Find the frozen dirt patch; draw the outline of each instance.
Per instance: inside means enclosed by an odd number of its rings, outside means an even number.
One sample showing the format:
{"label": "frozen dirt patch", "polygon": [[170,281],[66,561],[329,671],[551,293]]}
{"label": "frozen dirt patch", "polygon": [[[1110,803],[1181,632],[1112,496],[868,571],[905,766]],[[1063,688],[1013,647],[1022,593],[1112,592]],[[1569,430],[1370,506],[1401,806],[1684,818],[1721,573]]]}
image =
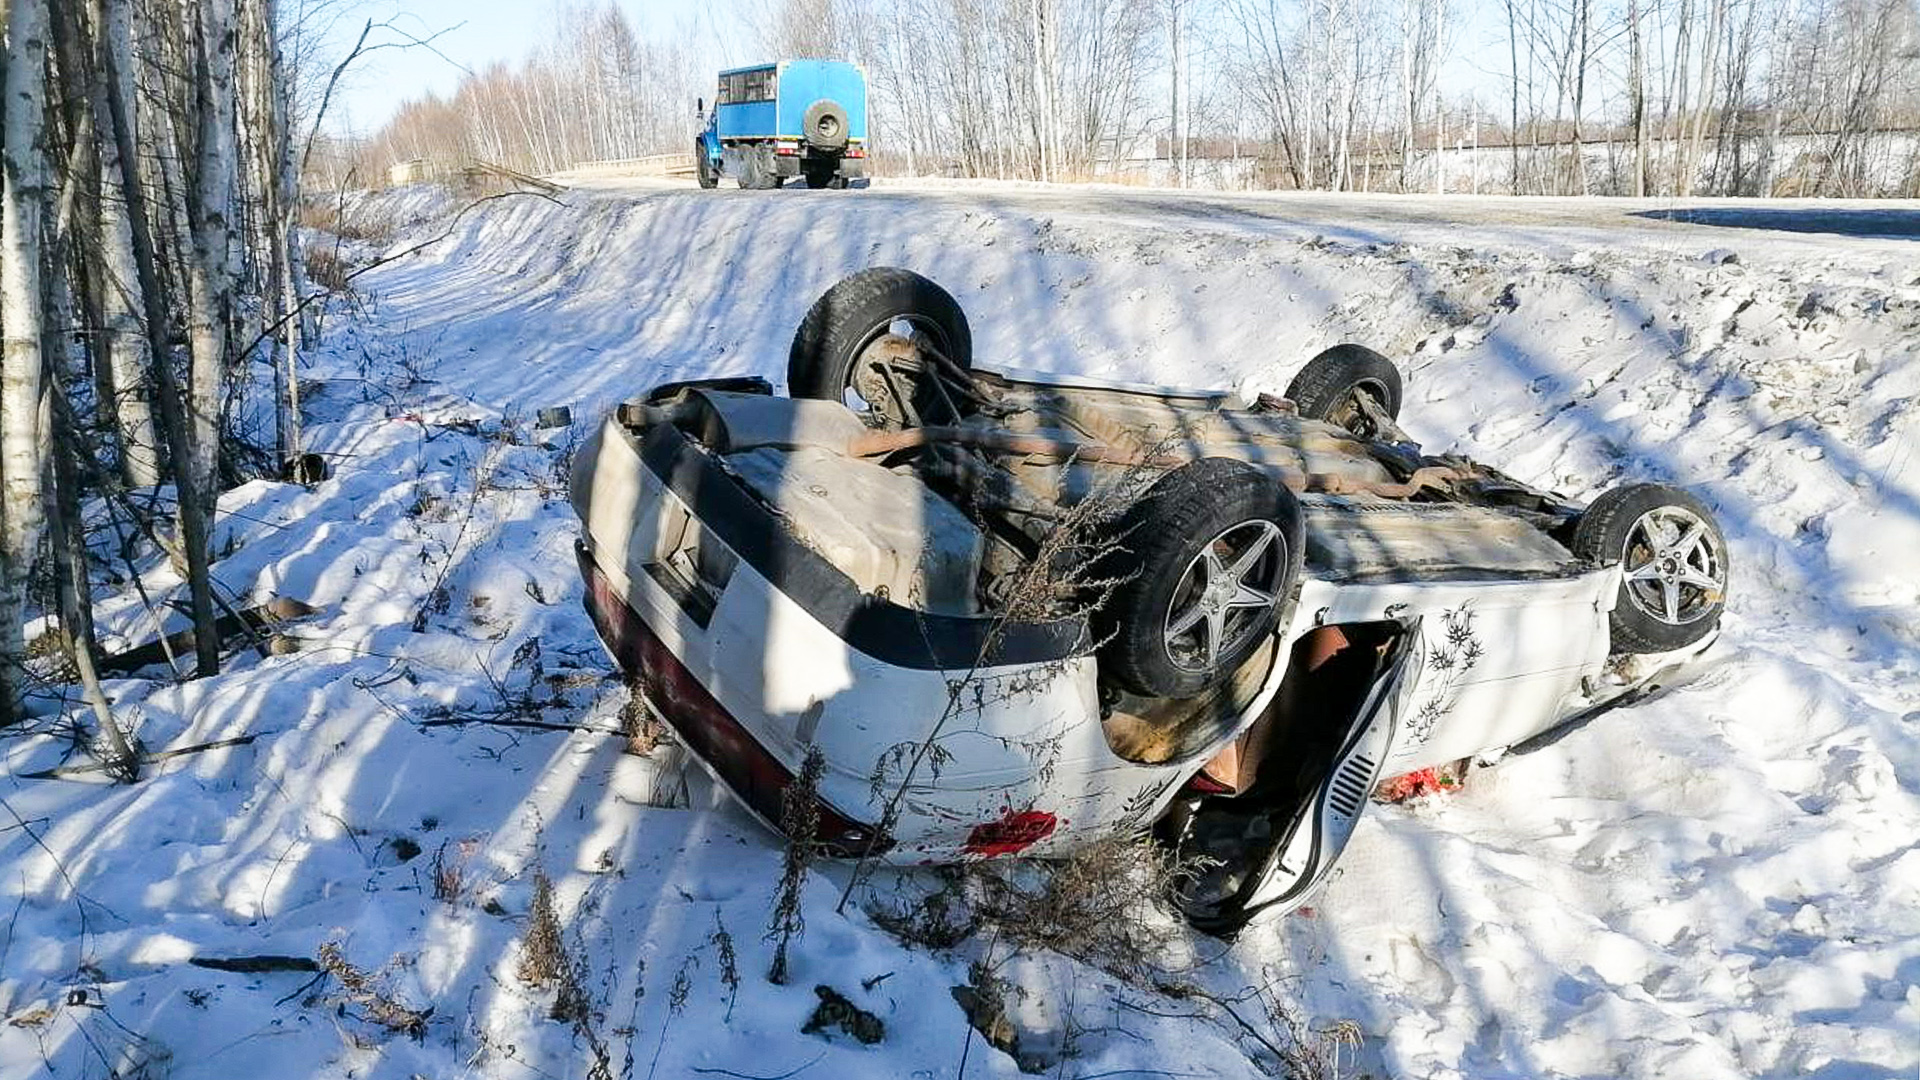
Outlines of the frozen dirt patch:
{"label": "frozen dirt patch", "polygon": [[[861,912],[838,916],[833,870],[809,883],[792,985],[768,986],[765,929],[781,858],[772,837],[693,778],[689,808],[665,809],[685,779],[670,758],[622,755],[619,688],[582,613],[561,476],[570,436],[531,429],[534,409],[570,404],[579,426],[619,399],[671,378],[782,371],[791,332],[814,297],[842,275],[877,263],[909,266],[948,286],[971,313],[979,363],[1156,382],[1277,389],[1321,346],[1360,340],[1402,362],[1413,434],[1575,496],[1632,478],[1694,485],[1725,523],[1736,564],[1725,636],[1691,681],[1472,776],[1461,794],[1372,814],[1312,913],[1259,921],[1227,949],[1165,923],[1170,948],[1218,995],[1279,980],[1319,1023],[1357,1022],[1364,1068],[1391,1076],[1899,1076],[1920,1070],[1920,620],[1920,476],[1915,475],[1920,293],[1906,242],[1621,219],[1604,200],[1507,210],[1488,200],[1246,199],[965,185],[890,192],[574,192],[564,204],[506,199],[474,211],[443,244],[365,276],[359,321],[337,319],[309,374],[312,440],[337,471],[314,491],[256,481],[223,497],[221,583],[239,597],[296,596],[320,613],[286,629],[298,652],[238,659],[214,680],[121,679],[108,689],[150,750],[251,739],[166,761],[135,787],[21,778],[70,758],[56,731],[6,742],[0,909],[11,912],[0,967],[0,1075],[303,1076],[588,1076],[603,1055],[614,1076],[779,1075],[954,1076],[1016,1074],[1013,1059],[973,1038],[951,988],[970,982],[965,956],[902,947]],[[1258,1076],[1271,1058],[1221,1013],[1140,999],[1101,971],[1046,955],[1008,969],[1034,992],[1027,1028],[1077,1034],[1054,1074]],[[548,877],[588,1004],[585,1024],[551,1020],[555,994],[516,977],[537,872]],[[393,1003],[430,1014],[416,1037],[311,972],[217,972],[191,957],[316,956],[329,941]],[[880,1044],[803,1033],[819,983],[886,1023]],[[102,628],[118,642],[152,634],[138,596],[102,592]],[[427,230],[446,208],[415,192],[395,212]]]}

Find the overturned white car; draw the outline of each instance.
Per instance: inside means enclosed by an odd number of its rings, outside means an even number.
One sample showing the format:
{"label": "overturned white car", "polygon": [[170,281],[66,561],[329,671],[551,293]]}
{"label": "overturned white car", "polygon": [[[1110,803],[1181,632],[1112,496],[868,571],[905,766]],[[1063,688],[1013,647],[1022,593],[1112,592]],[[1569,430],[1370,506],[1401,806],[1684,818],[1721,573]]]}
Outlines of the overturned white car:
{"label": "overturned white car", "polygon": [[1264,907],[1299,904],[1332,867],[1380,779],[1510,746],[1640,689],[1706,647],[1717,629],[1728,578],[1725,542],[1705,505],[1688,493],[1652,484],[1621,487],[1582,507],[1459,457],[1424,455],[1397,425],[1401,379],[1392,363],[1361,346],[1338,346],[1309,361],[1283,399],[997,375],[973,368],[968,323],[951,295],[917,274],[883,267],[843,280],[815,303],[792,343],[786,398],[756,378],[665,385],[616,409],[577,453],[572,481],[589,609],[609,650],[692,754],[765,822],[780,828],[783,798],[811,757],[816,799],[804,838],[830,853],[910,863],[1063,851],[1116,831],[1147,833],[1201,859],[1174,899],[1198,926],[1229,929]]}

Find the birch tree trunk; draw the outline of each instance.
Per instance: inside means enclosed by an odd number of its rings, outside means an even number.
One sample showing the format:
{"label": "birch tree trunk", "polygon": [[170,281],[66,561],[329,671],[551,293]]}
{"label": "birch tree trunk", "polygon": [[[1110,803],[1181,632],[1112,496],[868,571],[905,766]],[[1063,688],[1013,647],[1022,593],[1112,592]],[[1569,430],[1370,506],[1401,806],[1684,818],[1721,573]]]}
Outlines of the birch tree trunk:
{"label": "birch tree trunk", "polygon": [[1628,0],[1627,13],[1627,25],[1629,40],[1629,82],[1630,120],[1636,147],[1634,168],[1632,176],[1632,192],[1635,197],[1644,197],[1648,192],[1650,141],[1647,123],[1645,92],[1645,66],[1641,11],[1638,0]]}
{"label": "birch tree trunk", "polygon": [[[187,270],[189,283],[188,340],[190,353],[188,461],[185,468],[176,470],[189,480],[180,497],[184,541],[192,547],[185,524],[189,517],[197,519],[198,544],[205,559],[218,489],[218,462],[227,369],[232,356],[231,325],[235,271],[232,258],[232,222],[235,150],[235,104],[233,69],[235,41],[233,0],[211,0],[199,6],[199,61],[193,97],[198,115],[194,181],[184,197],[192,244]],[[218,671],[217,642],[212,634],[196,633],[196,653],[201,677]]]}
{"label": "birch tree trunk", "polygon": [[[208,523],[200,511],[201,499],[188,464],[191,458],[188,424],[170,353],[168,306],[160,277],[152,217],[138,170],[132,94],[109,93],[108,97],[130,239],[134,257],[162,423],[174,472],[180,510],[179,520],[200,675],[216,673],[218,659],[209,571]],[[108,41],[101,54],[102,68],[109,85],[131,88],[131,57]],[[130,0],[94,0],[102,24],[109,22],[116,7],[124,19]]]}
{"label": "birch tree trunk", "polygon": [[[119,182],[120,162],[118,142],[112,138],[112,109],[107,95],[120,95],[122,108],[132,110],[131,85],[118,85],[104,75],[105,66],[95,60],[91,103],[96,131],[101,132],[99,154],[102,196],[98,201],[95,238],[87,251],[100,294],[99,354],[95,362],[103,362],[114,394],[112,414],[116,424],[122,477],[129,486],[144,488],[161,480],[161,448],[153,417],[145,338],[140,322],[141,297],[124,198],[108,197],[107,190]],[[126,7],[116,2],[97,12],[101,49],[127,55],[132,47]]]}
{"label": "birch tree trunk", "polygon": [[47,452],[43,410],[43,334],[41,240],[45,223],[46,185],[45,77],[49,35],[47,0],[11,0],[6,13],[7,50],[4,83],[4,146],[0,154],[0,320],[0,500],[0,726],[20,720],[26,680],[24,626],[30,574],[44,526],[43,481]]}
{"label": "birch tree trunk", "polygon": [[1719,64],[1718,49],[1721,28],[1726,16],[1726,0],[1712,0],[1708,13],[1708,23],[1703,44],[1697,92],[1689,131],[1682,130],[1686,141],[1681,149],[1682,165],[1678,194],[1684,197],[1691,196],[1697,180],[1704,144],[1704,136],[1708,117],[1718,85]]}
{"label": "birch tree trunk", "polygon": [[11,0],[6,15],[7,44],[4,83],[4,148],[0,150],[0,287],[0,476],[0,727],[20,720],[26,681],[24,627],[30,574],[44,526],[43,481],[48,437],[43,414],[43,334],[41,241],[46,211],[45,79],[49,32],[47,0]]}

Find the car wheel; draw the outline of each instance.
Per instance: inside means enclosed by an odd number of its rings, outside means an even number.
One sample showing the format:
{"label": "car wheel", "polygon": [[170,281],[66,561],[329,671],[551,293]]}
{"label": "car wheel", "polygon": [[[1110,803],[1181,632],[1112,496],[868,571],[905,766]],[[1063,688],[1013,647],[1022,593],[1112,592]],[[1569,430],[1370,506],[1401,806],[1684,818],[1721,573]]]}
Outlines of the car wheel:
{"label": "car wheel", "polygon": [[813,304],[795,334],[789,354],[788,385],[792,397],[842,401],[881,427],[954,421],[964,409],[961,398],[940,376],[946,366],[929,357],[921,361],[903,359],[889,349],[888,337],[904,338],[951,361],[959,369],[971,368],[971,331],[959,303],[934,281],[906,269],[883,267],[865,270],[836,283]]}
{"label": "car wheel", "polygon": [[1121,516],[1114,541],[1121,549],[1108,559],[1122,580],[1093,617],[1105,641],[1101,648],[1102,673],[1131,691],[1148,697],[1195,697],[1229,678],[1272,632],[1300,574],[1302,517],[1293,495],[1269,475],[1241,461],[1204,457],[1165,474]]}
{"label": "car wheel", "polygon": [[713,189],[717,187],[718,181],[718,175],[711,160],[702,144],[696,143],[694,150],[697,180],[698,186],[702,189]]}
{"label": "car wheel", "polygon": [[1373,426],[1355,397],[1364,394],[1389,417],[1398,420],[1404,389],[1399,371],[1389,359],[1370,349],[1356,344],[1341,344],[1325,350],[1308,362],[1289,384],[1286,394],[1303,418],[1328,422],[1346,428],[1365,438],[1374,435]]}
{"label": "car wheel", "polygon": [[1659,484],[1636,484],[1605,492],[1586,509],[1575,525],[1571,546],[1576,555],[1603,565],[1621,564],[1623,573],[1617,603],[1610,618],[1612,651],[1619,653],[1656,653],[1681,648],[1699,641],[1717,625],[1723,610],[1729,570],[1725,539],[1707,506],[1686,491]]}

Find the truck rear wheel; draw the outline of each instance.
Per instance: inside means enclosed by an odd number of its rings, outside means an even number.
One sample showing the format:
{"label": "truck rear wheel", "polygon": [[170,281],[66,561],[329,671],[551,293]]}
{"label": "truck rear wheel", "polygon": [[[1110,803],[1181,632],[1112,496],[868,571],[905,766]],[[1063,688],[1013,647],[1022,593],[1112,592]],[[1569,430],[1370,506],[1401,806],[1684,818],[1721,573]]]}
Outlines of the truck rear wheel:
{"label": "truck rear wheel", "polygon": [[740,188],[752,190],[766,190],[776,188],[780,182],[773,169],[773,164],[765,150],[759,147],[749,147],[741,152],[740,157],[742,170],[737,182]]}

